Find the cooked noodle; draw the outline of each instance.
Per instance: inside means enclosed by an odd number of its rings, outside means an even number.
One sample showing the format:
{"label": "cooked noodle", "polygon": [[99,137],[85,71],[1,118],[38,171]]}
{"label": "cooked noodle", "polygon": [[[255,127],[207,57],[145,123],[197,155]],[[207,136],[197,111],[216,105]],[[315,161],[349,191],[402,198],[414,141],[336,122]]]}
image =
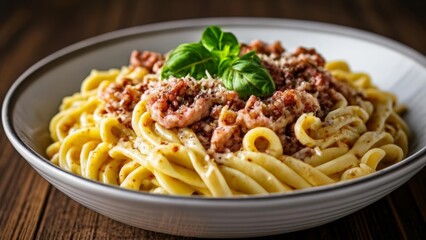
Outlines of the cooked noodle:
{"label": "cooked noodle", "polygon": [[[63,99],[59,113],[51,120],[50,130],[53,143],[47,148],[47,154],[51,161],[66,170],[89,179],[134,190],[154,193],[180,195],[199,195],[216,197],[284,192],[336,183],[367,175],[402,160],[408,151],[408,128],[396,110],[400,108],[394,95],[375,88],[367,74],[351,72],[345,61],[328,62],[324,67],[316,66],[316,70],[329,75],[336,91],[289,88],[288,82],[281,83],[280,93],[268,99],[251,98],[244,102],[220,85],[220,79],[204,79],[197,81],[189,77],[165,81],[159,80],[158,73],[150,67],[133,65],[107,71],[92,71],[82,84],[81,91]],[[201,91],[210,91],[210,96],[232,96],[231,100],[211,102],[206,100],[199,105],[209,111],[186,123],[181,119],[172,124],[166,114],[174,109],[155,112],[162,95],[157,90],[163,88],[167,94],[180,81]],[[276,115],[253,111],[256,107],[277,104],[280,96],[284,99],[291,97],[295,102],[284,101],[285,109]],[[259,54],[276,81],[275,67],[288,60]],[[193,109],[176,106],[174,114]],[[197,97],[191,100],[191,94],[186,101],[195,106]],[[172,125],[160,124],[159,118]],[[328,91],[326,96],[321,98],[322,91]],[[325,102],[325,98],[332,98],[332,102]],[[194,110],[191,117],[199,113]],[[252,119],[253,113],[260,114]],[[216,115],[212,116],[213,109]]]}

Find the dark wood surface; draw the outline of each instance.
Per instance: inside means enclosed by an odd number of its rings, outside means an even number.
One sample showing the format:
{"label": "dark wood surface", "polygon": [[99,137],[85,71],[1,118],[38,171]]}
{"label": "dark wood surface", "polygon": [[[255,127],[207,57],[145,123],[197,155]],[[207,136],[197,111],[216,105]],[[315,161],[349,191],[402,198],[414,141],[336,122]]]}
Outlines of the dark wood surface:
{"label": "dark wood surface", "polygon": [[[199,1],[195,0],[169,1],[162,0],[146,1],[85,1],[81,0],[33,1],[14,1],[0,0],[0,101],[2,101],[7,89],[22,72],[36,62],[49,54],[75,42],[103,33],[123,28],[150,23],[181,19],[208,17],[241,16],[301,19],[332,23],[353,27],[377,33],[401,42],[426,55],[426,1],[367,0],[349,1],[302,1],[298,0],[286,1],[247,1],[225,0]],[[0,239],[181,239],[176,237],[131,227],[107,218],[78,204],[50,185],[32,169],[12,147],[6,138],[1,125],[0,136]],[[270,239],[426,239],[426,169],[425,168],[410,181],[392,193],[375,203],[353,214],[331,223],[307,230],[270,237]]]}

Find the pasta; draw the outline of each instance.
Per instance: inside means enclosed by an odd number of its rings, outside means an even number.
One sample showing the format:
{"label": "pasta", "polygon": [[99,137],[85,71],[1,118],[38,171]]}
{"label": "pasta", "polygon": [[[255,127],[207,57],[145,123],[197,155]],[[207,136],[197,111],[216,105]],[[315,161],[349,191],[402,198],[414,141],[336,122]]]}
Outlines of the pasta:
{"label": "pasta", "polygon": [[[220,90],[219,95],[226,94],[229,103],[218,105],[192,95],[188,97],[193,105],[173,107],[160,105],[173,103],[174,87],[182,83],[179,77],[167,83],[160,81],[159,72],[164,56],[151,52],[132,54],[131,66],[105,71],[93,70],[82,83],[80,92],[63,99],[59,113],[50,121],[50,130],[53,143],[45,150],[51,161],[65,170],[92,180],[133,190],[161,194],[225,197],[286,192],[341,182],[371,174],[401,160],[407,155],[409,129],[400,115],[402,108],[394,95],[376,88],[367,74],[352,72],[347,63],[340,61],[321,63],[316,52],[303,51],[286,57],[268,49],[269,45],[256,43],[258,54],[271,74],[286,106],[279,114],[259,111],[256,106],[277,105],[277,93],[269,98],[250,98],[246,101],[240,100],[233,91]],[[274,72],[279,64],[285,66],[296,59],[309,60],[314,70],[330,78],[331,83],[322,90],[302,89],[303,81],[295,87],[279,81]],[[184,108],[181,116],[197,117],[197,106],[209,108],[208,117],[204,114],[185,126],[186,118],[175,121],[171,118]],[[223,89],[212,76],[200,81],[190,80],[190,84],[201,84],[199,89]],[[155,90],[166,88],[166,101],[162,102],[163,95]],[[176,99],[185,92],[178,90]],[[257,122],[250,121],[254,113]],[[242,102],[244,107],[234,107]],[[317,86],[323,80],[317,78]],[[204,130],[213,126],[215,130]],[[333,98],[327,103],[326,98]],[[211,117],[214,109],[216,115]]]}

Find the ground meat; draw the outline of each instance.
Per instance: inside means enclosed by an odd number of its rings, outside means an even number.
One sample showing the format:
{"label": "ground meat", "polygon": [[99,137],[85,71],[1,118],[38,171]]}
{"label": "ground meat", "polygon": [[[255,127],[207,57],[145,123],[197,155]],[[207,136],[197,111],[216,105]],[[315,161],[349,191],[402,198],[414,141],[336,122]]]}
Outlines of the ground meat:
{"label": "ground meat", "polygon": [[242,138],[243,138],[242,131],[240,125],[236,123],[238,115],[236,111],[230,110],[228,106],[223,107],[219,116],[218,123],[218,127],[214,129],[210,142],[211,144],[210,148],[210,152],[223,152],[227,150],[233,151],[237,151],[241,148]]}
{"label": "ground meat", "polygon": [[148,69],[151,73],[157,73],[161,68],[164,63],[164,56],[161,54],[156,52],[148,51],[144,51],[142,52],[135,50],[131,53],[130,61],[130,65],[136,67],[144,67]]}
{"label": "ground meat", "polygon": [[285,89],[291,89],[304,90],[309,92],[322,91],[328,88],[332,77],[331,77],[330,73],[323,70],[324,64],[324,59],[312,49],[298,48],[294,53],[284,56],[277,60],[272,58],[268,55],[261,55],[262,62],[263,66],[267,68],[275,82],[276,86],[278,90]]}
{"label": "ground meat", "polygon": [[213,99],[203,92],[201,91],[201,85],[196,83],[195,80],[190,80],[186,81],[182,79],[175,79],[164,82],[159,89],[152,94],[149,98],[147,107],[150,113],[152,118],[166,128],[185,127],[209,115],[210,109],[213,103]]}
{"label": "ground meat", "polygon": [[[193,130],[202,144],[210,154],[221,152],[237,151],[241,149],[244,134],[256,127],[267,127],[273,130],[278,136],[283,146],[283,154],[299,156],[310,154],[310,150],[305,148],[295,137],[294,126],[299,116],[304,113],[311,113],[320,118],[324,118],[343,95],[350,104],[359,104],[364,98],[361,94],[346,83],[334,79],[330,73],[324,70],[325,59],[313,49],[298,48],[292,53],[287,53],[278,41],[270,45],[263,42],[255,40],[249,44],[241,44],[241,55],[251,51],[256,51],[261,60],[263,66],[269,71],[276,85],[276,91],[272,96],[260,98],[252,95],[247,101],[240,99],[237,93],[226,89],[219,79],[203,79],[198,81],[191,77],[177,78],[157,82],[155,87],[145,83],[133,83],[124,79],[121,83],[115,83],[110,86],[101,94],[101,98],[106,102],[106,111],[115,115],[125,124],[130,127],[131,112],[138,101],[142,98],[147,102],[147,109],[156,122],[169,129],[187,127]],[[152,52],[143,52],[133,51],[130,62],[131,66],[143,66],[153,73],[157,73],[164,60],[163,55]]]}
{"label": "ground meat", "polygon": [[292,54],[292,56],[298,57],[302,59],[304,59],[308,58],[315,63],[316,66],[320,67],[324,67],[325,65],[325,59],[318,53],[317,53],[315,49],[311,48],[310,49],[302,47],[299,47],[295,49],[295,50]]}
{"label": "ground meat", "polygon": [[339,84],[331,75],[328,71],[324,70],[325,61],[324,58],[313,49],[310,49],[299,47],[292,53],[288,55],[283,55],[280,59],[276,59],[264,54],[260,56],[262,60],[262,65],[267,68],[273,79],[276,85],[277,90],[294,89],[300,91],[305,91],[311,94],[317,98],[320,108],[317,113],[317,117],[324,118],[338,100],[338,97],[336,93],[335,84]]}
{"label": "ground meat", "polygon": [[209,149],[211,145],[211,141],[213,134],[214,130],[218,127],[218,122],[217,118],[211,117],[209,116],[189,126],[188,127],[192,129],[199,139],[201,144],[207,149]]}
{"label": "ground meat", "polygon": [[244,129],[251,129],[257,127],[268,127],[275,131],[283,131],[286,125],[294,119],[292,118],[300,116],[303,112],[314,112],[318,110],[319,106],[317,100],[311,95],[305,92],[300,92],[293,90],[286,90],[284,91],[276,91],[273,96],[263,100],[255,96],[251,96],[248,100],[244,109],[240,110],[238,113],[238,117],[237,121]]}
{"label": "ground meat", "polygon": [[283,153],[287,155],[291,155],[297,152],[301,149],[305,147],[305,146],[300,143],[296,138],[294,129],[296,118],[292,123],[287,125],[284,134],[279,134],[278,136],[282,144],[283,148]]}
{"label": "ground meat", "polygon": [[280,57],[285,50],[281,45],[280,41],[275,41],[275,42],[269,45],[259,40],[253,40],[250,44],[246,44],[242,43],[241,45],[241,49],[240,54],[243,55],[251,51],[256,51],[256,53],[260,54],[264,54],[269,56],[275,59]]}
{"label": "ground meat", "polygon": [[160,86],[152,91],[148,97],[148,101],[147,107],[151,114],[152,118],[166,128],[185,127],[190,125],[210,115],[218,115],[221,106],[229,106],[233,109],[243,105],[243,101],[239,99],[237,94],[232,91],[226,90],[218,80],[209,80],[205,79],[198,81],[189,77],[188,78],[172,79],[162,82]]}
{"label": "ground meat", "polygon": [[113,115],[118,117],[119,121],[129,128],[131,127],[131,120],[132,112],[135,106],[140,100],[141,94],[148,89],[148,82],[140,82],[136,83],[131,80],[132,79],[124,78],[108,86],[105,90],[100,93],[100,97],[105,103],[105,109],[106,113]]}

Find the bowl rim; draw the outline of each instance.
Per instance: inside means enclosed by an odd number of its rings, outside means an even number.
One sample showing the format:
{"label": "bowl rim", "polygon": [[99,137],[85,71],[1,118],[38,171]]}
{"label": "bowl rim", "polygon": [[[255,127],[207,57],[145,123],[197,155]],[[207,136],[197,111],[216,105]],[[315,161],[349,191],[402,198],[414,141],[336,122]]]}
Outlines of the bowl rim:
{"label": "bowl rim", "polygon": [[183,196],[154,194],[130,190],[87,179],[64,170],[53,164],[46,158],[23,142],[18,136],[11,118],[14,106],[22,91],[33,82],[30,77],[51,68],[56,64],[81,53],[105,43],[145,34],[150,34],[169,30],[199,28],[214,24],[225,27],[229,26],[248,27],[273,27],[343,35],[383,46],[408,57],[426,69],[426,57],[409,47],[386,37],[363,30],[335,24],[302,20],[248,17],[223,17],[219,18],[198,18],[154,23],[126,28],[109,32],[80,41],[59,50],[43,58],[22,73],[10,87],[5,96],[2,108],[2,121],[6,135],[14,147],[34,169],[44,168],[55,174],[60,174],[74,184],[80,183],[94,190],[105,194],[121,196],[135,200],[163,202],[181,204],[193,204],[206,205],[210,202],[229,204],[256,201],[267,201],[292,199],[330,193],[355,186],[360,186],[409,167],[416,163],[420,166],[426,163],[426,158],[421,158],[426,152],[426,145],[408,157],[399,162],[379,171],[364,177],[345,182],[295,191],[291,193],[279,193],[273,194],[226,198]]}

